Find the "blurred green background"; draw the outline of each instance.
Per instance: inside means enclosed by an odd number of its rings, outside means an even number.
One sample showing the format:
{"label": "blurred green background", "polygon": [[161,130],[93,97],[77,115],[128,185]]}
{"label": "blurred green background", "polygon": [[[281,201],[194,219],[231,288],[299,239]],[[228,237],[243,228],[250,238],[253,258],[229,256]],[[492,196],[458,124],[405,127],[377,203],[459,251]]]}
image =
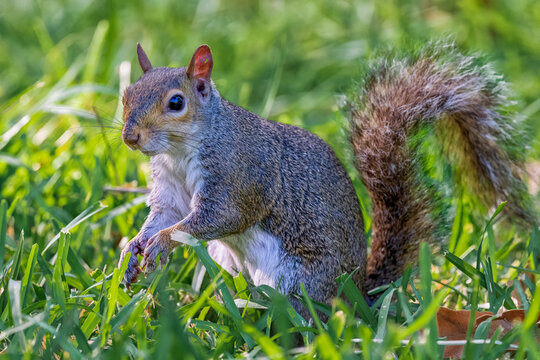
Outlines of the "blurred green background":
{"label": "blurred green background", "polygon": [[[4,103],[40,79],[49,85],[60,79],[71,65],[96,55],[96,61],[77,75],[74,81],[103,84],[114,89],[118,87],[118,65],[125,60],[135,62],[135,43],[141,42],[155,65],[164,66],[181,66],[186,64],[197,45],[207,43],[213,48],[215,60],[214,79],[223,95],[230,100],[273,119],[285,116],[299,123],[307,122],[307,126],[325,123],[332,119],[336,103],[336,95],[348,88],[354,78],[358,64],[375,49],[424,41],[451,35],[461,48],[486,53],[511,83],[535,132],[540,126],[540,3],[535,0],[472,0],[450,1],[433,0],[411,1],[217,1],[105,1],[75,0],[69,1],[7,0],[0,3],[0,102]],[[101,42],[98,55],[89,53],[93,41]],[[133,67],[132,81],[139,77],[140,69]],[[14,119],[4,119],[4,130]],[[539,155],[540,148],[536,145],[534,154]]]}
{"label": "blurred green background", "polygon": [[[131,349],[130,333],[140,334],[136,346],[145,347],[156,327],[156,313],[143,307],[131,313],[140,328],[123,327],[124,334],[109,335],[106,326],[115,307],[106,309],[104,300],[93,302],[78,296],[96,285],[117,266],[120,244],[135,235],[146,217],[143,193],[114,191],[146,187],[150,179],[146,156],[128,150],[120,141],[121,111],[118,100],[122,87],[140,77],[135,48],[140,41],[155,66],[186,66],[195,48],[202,43],[210,44],[214,54],[213,80],[225,98],[263,116],[309,129],[329,142],[349,169],[365,205],[368,200],[352,167],[344,124],[347,120],[340,109],[344,94],[354,83],[362,63],[380,49],[405,48],[431,40],[452,37],[461,49],[484,54],[512,85],[518,109],[528,124],[527,136],[533,140],[528,162],[538,164],[540,149],[540,0],[463,0],[381,1],[263,0],[259,1],[99,0],[1,0],[0,5],[0,198],[7,201],[5,238],[0,228],[1,262],[12,280],[21,280],[18,268],[31,266],[39,246],[39,269],[22,283],[28,296],[22,301],[23,315],[43,315],[54,328],[78,322],[97,348],[112,337],[119,353]],[[185,304],[197,297],[202,284],[192,287],[197,259],[190,249],[175,251],[167,271],[169,289],[173,289],[175,304]],[[486,218],[477,223],[467,214],[473,206],[466,198],[451,240],[453,253],[473,263],[476,245],[483,236]],[[493,259],[524,267],[528,258],[515,255],[526,248],[525,242],[510,235],[500,237],[505,243]],[[71,229],[69,268],[60,270],[56,256],[59,231],[67,226]],[[5,282],[0,297],[0,330],[17,323],[10,316]],[[94,306],[104,319],[92,319],[96,312],[63,313],[56,304],[63,305],[63,295],[72,306]],[[446,265],[441,278],[448,279],[463,275]],[[458,308],[469,301],[456,292],[451,298]],[[471,294],[470,281],[460,278],[464,293]],[[82,212],[84,219],[72,226],[68,224]],[[231,353],[245,351],[241,341]],[[131,298],[122,291],[122,307]],[[25,335],[40,339],[31,327]],[[505,284],[506,272],[494,280]],[[152,280],[146,280],[135,291],[150,285]],[[20,345],[30,355],[31,345]],[[59,277],[49,280],[47,270]],[[95,321],[103,322],[94,333]],[[510,270],[511,279],[518,276],[515,270]],[[56,347],[52,336],[45,340]],[[34,350],[39,350],[40,341],[34,342]],[[116,317],[123,323],[124,311]],[[208,349],[217,348],[209,339]],[[366,230],[371,225],[367,215]]]}

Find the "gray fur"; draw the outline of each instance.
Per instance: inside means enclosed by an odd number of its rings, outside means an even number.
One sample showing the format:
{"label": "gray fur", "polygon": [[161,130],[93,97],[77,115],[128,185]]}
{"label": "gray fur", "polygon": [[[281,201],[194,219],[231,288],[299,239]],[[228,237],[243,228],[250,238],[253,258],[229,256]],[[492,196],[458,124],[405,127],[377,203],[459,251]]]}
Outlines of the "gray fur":
{"label": "gray fur", "polygon": [[[337,292],[336,277],[345,272],[352,272],[360,267],[355,273],[357,283],[362,285],[366,255],[366,249],[361,211],[353,186],[343,167],[330,147],[318,137],[300,128],[269,121],[224,100],[214,88],[206,101],[190,96],[192,117],[182,119],[183,132],[187,134],[185,144],[175,142],[174,138],[162,139],[160,133],[151,134],[158,125],[164,127],[155,104],[161,102],[160,94],[165,94],[172,88],[182,89],[186,95],[189,91],[184,69],[154,68],[145,73],[141,79],[125,92],[125,131],[142,131],[144,138],[150,138],[139,148],[151,154],[154,182],[149,204],[151,211],[141,233],[151,235],[157,224],[176,223],[169,229],[187,233],[201,240],[218,240],[222,245],[210,247],[214,258],[225,262],[233,256],[243,259],[248,275],[255,277],[262,272],[271,280],[260,282],[281,288],[284,293],[300,293],[299,283],[304,283],[309,294],[315,301],[326,302]],[[124,253],[144,248],[147,271],[153,270],[156,265],[153,261],[161,251],[162,259],[176,245],[159,233],[145,243],[135,238],[136,245],[128,244]],[[279,266],[269,270],[255,260],[265,245],[271,247],[279,259]],[[196,186],[184,186],[189,176],[186,157],[193,159],[200,177]],[[125,279],[128,283],[134,281],[139,271],[137,263],[131,264]],[[259,241],[261,234],[258,229],[277,241],[275,249],[271,240]],[[182,194],[190,196],[188,215],[181,208],[186,202]],[[214,248],[231,250],[229,254],[215,252]]]}
{"label": "gray fur", "polygon": [[[357,197],[348,175],[330,147],[317,136],[299,128],[266,120],[223,99],[209,79],[213,62],[208,46],[201,46],[201,58],[194,54],[189,77],[185,68],[150,68],[124,94],[124,137],[141,140],[129,146],[151,156],[154,184],[149,200],[150,214],[141,231],[123,250],[122,255],[143,253],[146,272],[155,270],[158,254],[163,260],[179,243],[173,240],[188,234],[200,240],[209,240],[210,255],[230,272],[242,271],[258,284],[272,285],[285,293],[300,293],[300,283],[304,284],[311,299],[327,303],[337,292],[336,276],[354,271],[354,280],[363,291],[397,279],[408,264],[415,261],[419,241],[440,237],[433,190],[418,179],[415,151],[409,148],[409,140],[422,125],[435,126],[442,136],[445,153],[457,163],[458,175],[474,175],[470,185],[490,206],[500,199],[510,200],[509,208],[523,219],[531,220],[519,200],[522,187],[517,172],[519,164],[504,146],[512,136],[513,125],[497,111],[502,99],[491,78],[471,66],[471,60],[457,55],[448,63],[441,62],[436,54],[423,55],[411,61],[398,61],[375,68],[351,108],[351,138],[362,178],[371,195],[373,206],[373,243],[366,278],[366,247],[363,221]],[[179,113],[167,110],[168,96],[177,93],[183,95],[188,106]],[[140,270],[135,256],[130,262],[125,278],[128,283],[135,281]],[[294,300],[293,305],[305,316],[307,311]],[[454,141],[448,134],[457,135]]]}

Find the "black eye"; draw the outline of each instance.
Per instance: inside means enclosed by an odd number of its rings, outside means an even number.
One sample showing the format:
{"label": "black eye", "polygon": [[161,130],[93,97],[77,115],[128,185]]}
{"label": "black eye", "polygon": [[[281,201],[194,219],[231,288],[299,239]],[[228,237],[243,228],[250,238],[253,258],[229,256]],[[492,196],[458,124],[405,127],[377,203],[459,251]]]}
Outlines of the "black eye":
{"label": "black eye", "polygon": [[185,104],[183,96],[176,94],[178,95],[174,95],[169,101],[169,103],[168,105],[169,109],[175,111],[179,111],[183,109]]}

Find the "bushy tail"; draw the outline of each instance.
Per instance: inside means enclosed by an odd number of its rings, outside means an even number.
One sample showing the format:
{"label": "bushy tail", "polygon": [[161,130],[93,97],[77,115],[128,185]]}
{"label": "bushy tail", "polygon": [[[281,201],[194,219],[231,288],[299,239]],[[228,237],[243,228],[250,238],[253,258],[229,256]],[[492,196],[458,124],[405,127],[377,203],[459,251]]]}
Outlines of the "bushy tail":
{"label": "bushy tail", "polygon": [[399,278],[407,265],[416,260],[419,242],[441,240],[449,231],[442,230],[445,219],[437,213],[440,208],[437,192],[423,179],[422,162],[413,143],[420,133],[427,128],[432,129],[444,155],[450,160],[459,183],[488,208],[502,201],[508,201],[504,210],[524,223],[532,223],[534,218],[529,211],[526,188],[520,177],[522,160],[525,148],[517,119],[508,116],[505,83],[486,65],[479,65],[477,59],[459,54],[452,45],[439,44],[430,46],[411,58],[400,60],[382,60],[370,68],[357,98],[350,101],[351,113],[351,138],[356,158],[356,164],[372,201],[373,218],[371,255],[368,261],[366,282],[363,287],[368,290]]}

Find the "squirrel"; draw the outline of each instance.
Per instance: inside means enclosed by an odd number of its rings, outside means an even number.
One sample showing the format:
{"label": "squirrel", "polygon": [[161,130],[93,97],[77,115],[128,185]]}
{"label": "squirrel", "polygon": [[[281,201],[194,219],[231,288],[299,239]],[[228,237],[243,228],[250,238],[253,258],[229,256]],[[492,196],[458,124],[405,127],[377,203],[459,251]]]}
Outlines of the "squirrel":
{"label": "squirrel", "polygon": [[[368,291],[401,278],[406,267],[416,259],[420,242],[440,243],[446,236],[444,216],[437,216],[440,197],[435,189],[422,180],[421,160],[412,139],[424,128],[433,129],[443,152],[454,166],[456,178],[487,207],[508,200],[505,211],[531,225],[535,220],[528,207],[526,187],[520,177],[523,152],[518,139],[519,122],[505,114],[505,84],[488,65],[478,65],[475,58],[460,54],[453,45],[427,47],[412,58],[380,60],[368,69],[366,80],[349,100],[350,138],[358,171],[371,199],[373,220],[371,253],[368,258],[362,211],[352,181],[330,146],[317,136],[301,128],[267,120],[225,100],[210,79],[214,60],[207,44],[197,48],[186,68],[153,67],[142,47],[137,44],[138,60],[143,73],[140,79],[125,89],[122,139],[128,147],[149,156],[154,183],[147,202],[150,212],[140,232],[123,248],[120,263],[127,253],[131,253],[124,281],[128,285],[136,281],[143,267],[146,273],[156,270],[158,254],[163,262],[185,235],[206,242],[210,256],[224,269],[232,273],[242,272],[256,285],[270,285],[285,294],[301,294],[300,283],[315,302],[328,303],[338,292],[337,276],[347,272],[369,300]],[[300,314],[309,315],[297,299],[290,300]],[[137,254],[144,256],[140,267]]]}

